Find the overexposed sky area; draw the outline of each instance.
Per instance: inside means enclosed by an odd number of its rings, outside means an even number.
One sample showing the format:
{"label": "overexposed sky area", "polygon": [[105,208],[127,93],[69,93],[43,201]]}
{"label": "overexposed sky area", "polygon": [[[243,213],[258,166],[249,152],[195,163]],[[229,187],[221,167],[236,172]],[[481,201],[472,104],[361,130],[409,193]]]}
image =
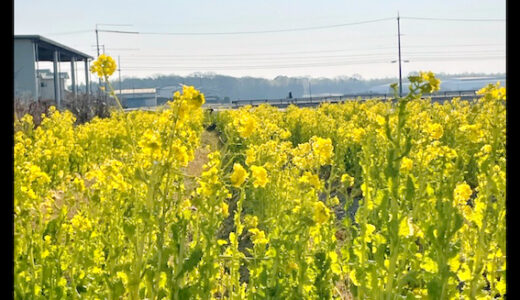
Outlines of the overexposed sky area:
{"label": "overexposed sky area", "polygon": [[[502,0],[454,0],[421,1],[411,0],[389,1],[376,0],[362,1],[313,1],[307,0],[293,1],[271,0],[253,1],[235,0],[221,1],[197,0],[183,1],[161,0],[72,1],[58,0],[14,0],[14,33],[40,35],[96,57],[96,24],[99,31],[100,49],[121,62],[122,77],[142,77],[173,74],[184,76],[196,72],[210,72],[227,75],[273,78],[279,75],[293,76],[328,77],[360,75],[366,78],[398,77],[398,65],[391,62],[398,59],[397,13],[400,17],[402,59],[409,61],[403,64],[403,76],[411,71],[430,70],[434,72],[457,73],[469,72],[504,73],[506,62],[506,3]],[[64,64],[61,71],[67,71],[70,65]],[[138,33],[106,32],[112,30]]]}

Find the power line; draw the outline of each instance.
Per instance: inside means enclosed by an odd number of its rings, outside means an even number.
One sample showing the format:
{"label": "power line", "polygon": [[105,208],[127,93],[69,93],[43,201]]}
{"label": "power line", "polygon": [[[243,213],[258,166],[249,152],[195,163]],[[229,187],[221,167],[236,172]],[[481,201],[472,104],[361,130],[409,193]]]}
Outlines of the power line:
{"label": "power line", "polygon": [[436,18],[418,17],[401,17],[401,19],[420,20],[439,21],[454,21],[473,22],[503,22],[506,20],[504,19],[472,19],[452,18]]}
{"label": "power line", "polygon": [[[385,55],[393,55],[393,53],[385,52],[387,53],[360,54],[342,55],[332,55],[310,56],[303,56],[281,57],[242,57],[238,56],[234,57],[227,57],[223,58],[219,57],[181,57],[183,61],[188,60],[206,61],[211,60],[268,60],[277,60],[300,59],[310,59],[333,58],[365,57]],[[174,61],[179,60],[174,57],[167,57],[163,58],[159,57],[153,57],[141,56],[139,57],[125,57],[126,60],[134,61],[138,60],[151,61],[149,60],[160,61]]]}
{"label": "power line", "polygon": [[240,53],[218,54],[202,54],[194,55],[172,54],[167,54],[163,55],[161,54],[139,55],[129,55],[126,57],[166,57],[164,58],[173,57],[223,57],[254,56],[282,55],[304,54],[315,53],[328,53],[335,52],[354,51],[361,50],[368,51],[386,49],[392,49],[395,47],[377,47],[379,48],[364,49],[360,48],[354,49],[344,49],[326,50],[304,51],[281,52],[253,53]]}
{"label": "power line", "polygon": [[[278,56],[300,54],[308,54],[329,53],[338,52],[361,51],[371,51],[393,49],[396,47],[379,47],[377,48],[368,48],[344,49],[326,50],[304,51],[281,52],[247,53],[214,54],[195,54],[191,55],[181,54],[158,54],[136,55],[126,55],[124,59],[159,59],[182,58],[191,58],[196,59],[213,57],[217,59],[228,58],[247,57],[268,56]],[[488,45],[491,46],[502,46],[499,44],[467,44],[465,45],[459,44],[457,45],[413,45],[402,47],[402,49],[415,48],[454,47],[471,47]],[[453,53],[451,52],[463,53],[476,53],[498,51],[503,51],[501,50],[486,50],[467,50],[461,51],[447,50],[446,52]],[[443,51],[413,52],[407,52],[407,54],[428,53],[443,53]],[[388,54],[386,53],[374,53],[372,54],[352,54],[349,56],[360,56],[380,54]],[[280,59],[289,59],[294,57],[280,57]]]}
{"label": "power line", "polygon": [[105,23],[97,23],[97,25],[102,26],[119,26],[130,27],[134,25],[132,24],[121,24]]}
{"label": "power line", "polygon": [[71,34],[86,33],[90,33],[94,30],[78,30],[76,31],[68,31],[64,32],[46,33],[43,34],[51,36],[54,35],[67,35]]}
{"label": "power line", "polygon": [[[158,35],[216,35],[239,34],[249,34],[272,33],[283,32],[300,31],[324,29],[331,28],[348,26],[364,24],[377,22],[394,19],[390,17],[388,18],[383,18],[357,22],[338,24],[310,27],[306,27],[290,29],[267,30],[253,31],[221,32],[203,32],[199,33],[191,32],[149,32],[127,31],[118,30],[98,29],[98,32],[133,34]],[[418,17],[401,17],[401,19],[418,20],[441,21],[451,21],[474,22],[502,22],[507,21],[504,19],[486,19],[478,18],[474,19],[454,18],[440,18]],[[93,32],[95,30],[89,29],[84,30],[68,31],[63,32],[45,33],[45,35],[63,35]],[[131,24],[102,24],[98,23],[97,25],[106,26],[134,26]]]}
{"label": "power line", "polygon": [[371,23],[379,22],[388,20],[392,20],[394,18],[383,18],[381,19],[376,19],[364,21],[348,23],[328,25],[323,26],[305,27],[289,29],[268,30],[252,31],[244,31],[222,32],[157,32],[133,32],[127,31],[105,30],[99,30],[100,32],[117,33],[139,34],[146,35],[226,35],[249,34],[253,34],[276,33],[287,32],[302,31],[315,30],[332,28],[350,26]]}
{"label": "power line", "polygon": [[[318,26],[305,27],[289,29],[266,30],[250,31],[215,32],[172,32],[132,31],[110,30],[99,30],[99,32],[114,33],[130,34],[153,35],[230,35],[253,34],[276,33],[315,30],[350,26],[384,21],[395,19],[392,17],[388,18],[383,18],[363,21],[347,23]],[[435,18],[413,17],[401,17],[401,19],[418,20],[441,21],[454,21],[477,22],[502,22],[506,19],[474,19],[452,18]]]}
{"label": "power line", "polygon": [[483,47],[492,46],[504,46],[505,48],[505,44],[456,44],[448,45],[450,44],[445,45],[439,44],[435,44],[437,45],[407,45],[401,48],[424,48],[443,47],[480,47],[485,46]]}

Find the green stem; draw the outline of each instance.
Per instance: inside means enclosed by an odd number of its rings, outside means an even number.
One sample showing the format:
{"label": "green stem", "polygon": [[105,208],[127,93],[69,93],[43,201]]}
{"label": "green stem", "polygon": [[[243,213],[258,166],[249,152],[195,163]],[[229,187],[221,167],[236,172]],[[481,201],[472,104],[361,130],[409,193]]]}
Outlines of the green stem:
{"label": "green stem", "polygon": [[105,81],[108,85],[111,90],[111,93],[112,95],[115,99],[117,104],[121,111],[125,111],[124,110],[121,104],[119,99],[116,95],[114,90],[108,79],[108,76],[105,76]]}

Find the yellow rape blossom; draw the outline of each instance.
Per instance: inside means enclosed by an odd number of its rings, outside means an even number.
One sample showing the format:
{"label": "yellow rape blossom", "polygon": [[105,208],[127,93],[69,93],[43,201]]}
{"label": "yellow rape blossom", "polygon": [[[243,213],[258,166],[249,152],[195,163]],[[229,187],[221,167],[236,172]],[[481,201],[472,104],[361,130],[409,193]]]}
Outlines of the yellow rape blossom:
{"label": "yellow rape blossom", "polygon": [[505,295],[506,291],[506,280],[502,278],[501,280],[497,282],[496,287],[499,292],[501,295]]}
{"label": "yellow rape blossom", "polygon": [[308,171],[305,171],[303,175],[299,178],[299,182],[301,183],[308,184],[315,188],[315,189],[319,189],[321,187],[321,183],[319,179],[318,175],[312,173]]}
{"label": "yellow rape blossom", "polygon": [[461,264],[460,261],[460,254],[457,254],[457,255],[449,260],[448,263],[452,272],[457,272]]}
{"label": "yellow rape blossom", "polygon": [[253,133],[257,126],[257,122],[256,122],[255,118],[250,115],[246,114],[245,114],[241,116],[237,116],[237,118],[233,121],[235,126],[236,127],[238,132],[241,137],[246,138],[250,137]]}
{"label": "yellow rape blossom", "polygon": [[420,72],[419,77],[420,75],[421,79],[429,84],[429,87],[427,91],[426,89],[426,92],[431,93],[436,91],[440,89],[440,80],[436,78],[433,72],[429,71],[427,72]]}
{"label": "yellow rape blossom", "polygon": [[413,234],[413,227],[411,221],[411,219],[406,217],[402,219],[399,225],[399,230],[398,232],[399,236],[406,237],[412,236]]}
{"label": "yellow rape blossom", "polygon": [[413,160],[412,160],[407,157],[403,157],[402,161],[401,159],[401,164],[400,169],[402,172],[407,173],[411,171],[413,167]]}
{"label": "yellow rape blossom", "polygon": [[261,166],[252,165],[250,169],[251,169],[252,174],[252,178],[254,178],[254,182],[253,183],[254,187],[265,187],[268,181],[267,175],[267,171]]}
{"label": "yellow rape blossom", "polygon": [[321,224],[327,222],[330,216],[330,212],[323,202],[320,201],[316,201],[314,205],[314,210],[313,219],[317,224]]}
{"label": "yellow rape blossom", "polygon": [[354,128],[352,131],[352,135],[353,139],[356,143],[360,143],[365,135],[366,133],[366,131],[362,128]]}
{"label": "yellow rape blossom", "polygon": [[183,86],[183,94],[188,101],[188,104],[194,107],[194,108],[198,108],[202,106],[205,102],[205,99],[204,94],[201,93],[192,86],[185,86],[187,85]]}
{"label": "yellow rape blossom", "polygon": [[434,124],[428,124],[425,130],[427,130],[426,131],[432,139],[438,139],[442,137],[444,132],[443,129],[442,125],[437,123],[432,123]]}
{"label": "yellow rape blossom", "polygon": [[467,183],[463,182],[463,183],[458,184],[454,190],[453,194],[455,203],[457,206],[462,205],[466,205],[467,200],[469,199],[472,194],[472,191],[470,187]]}
{"label": "yellow rape blossom", "polygon": [[473,124],[469,125],[470,124],[464,124],[466,125],[462,125],[459,129],[464,133],[464,136],[468,138],[471,142],[475,143],[480,142],[484,135],[484,133],[481,129],[481,126],[477,124]]}
{"label": "yellow rape blossom", "polygon": [[311,138],[310,142],[311,142],[314,153],[317,155],[320,165],[322,165],[330,163],[331,157],[333,154],[333,149],[332,142],[330,138],[326,138],[326,139],[315,136]]}
{"label": "yellow rape blossom", "polygon": [[257,228],[252,228],[248,231],[252,233],[252,242],[256,245],[264,245],[268,243],[269,241],[266,237],[264,231],[260,230]]}
{"label": "yellow rape blossom", "polygon": [[458,272],[457,273],[457,277],[462,281],[469,281],[472,277],[470,268],[466,265],[468,264],[462,264]]}
{"label": "yellow rape blossom", "polygon": [[438,267],[437,263],[427,256],[424,256],[422,262],[420,263],[420,267],[424,270],[431,273],[437,273],[438,271]]}
{"label": "yellow rape blossom", "polygon": [[340,181],[348,187],[352,187],[354,183],[354,178],[348,174],[346,173],[342,175]]}
{"label": "yellow rape blossom", "polygon": [[235,163],[233,167],[233,172],[231,175],[231,182],[234,187],[238,187],[242,185],[249,175],[247,171],[238,163]]}
{"label": "yellow rape blossom", "polygon": [[101,54],[96,61],[93,62],[93,64],[90,69],[92,73],[96,73],[100,78],[105,77],[111,76],[115,71],[117,66],[113,58],[104,54]]}
{"label": "yellow rape blossom", "polygon": [[160,137],[160,135],[156,132],[151,130],[147,130],[143,135],[138,144],[146,155],[150,155],[154,157],[158,157],[160,155],[161,151],[162,143]]}

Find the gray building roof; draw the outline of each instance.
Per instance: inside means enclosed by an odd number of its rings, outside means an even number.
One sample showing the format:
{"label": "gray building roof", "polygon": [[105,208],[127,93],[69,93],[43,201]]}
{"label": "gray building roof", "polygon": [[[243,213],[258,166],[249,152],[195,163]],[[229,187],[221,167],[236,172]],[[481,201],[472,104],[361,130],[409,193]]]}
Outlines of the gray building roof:
{"label": "gray building roof", "polygon": [[73,56],[77,60],[93,59],[93,57],[89,55],[56,42],[46,38],[39,35],[14,35],[14,40],[30,40],[34,42],[38,47],[37,56],[36,61],[53,61],[54,50],[58,50],[60,54],[59,61],[64,62],[68,62],[72,61]]}

